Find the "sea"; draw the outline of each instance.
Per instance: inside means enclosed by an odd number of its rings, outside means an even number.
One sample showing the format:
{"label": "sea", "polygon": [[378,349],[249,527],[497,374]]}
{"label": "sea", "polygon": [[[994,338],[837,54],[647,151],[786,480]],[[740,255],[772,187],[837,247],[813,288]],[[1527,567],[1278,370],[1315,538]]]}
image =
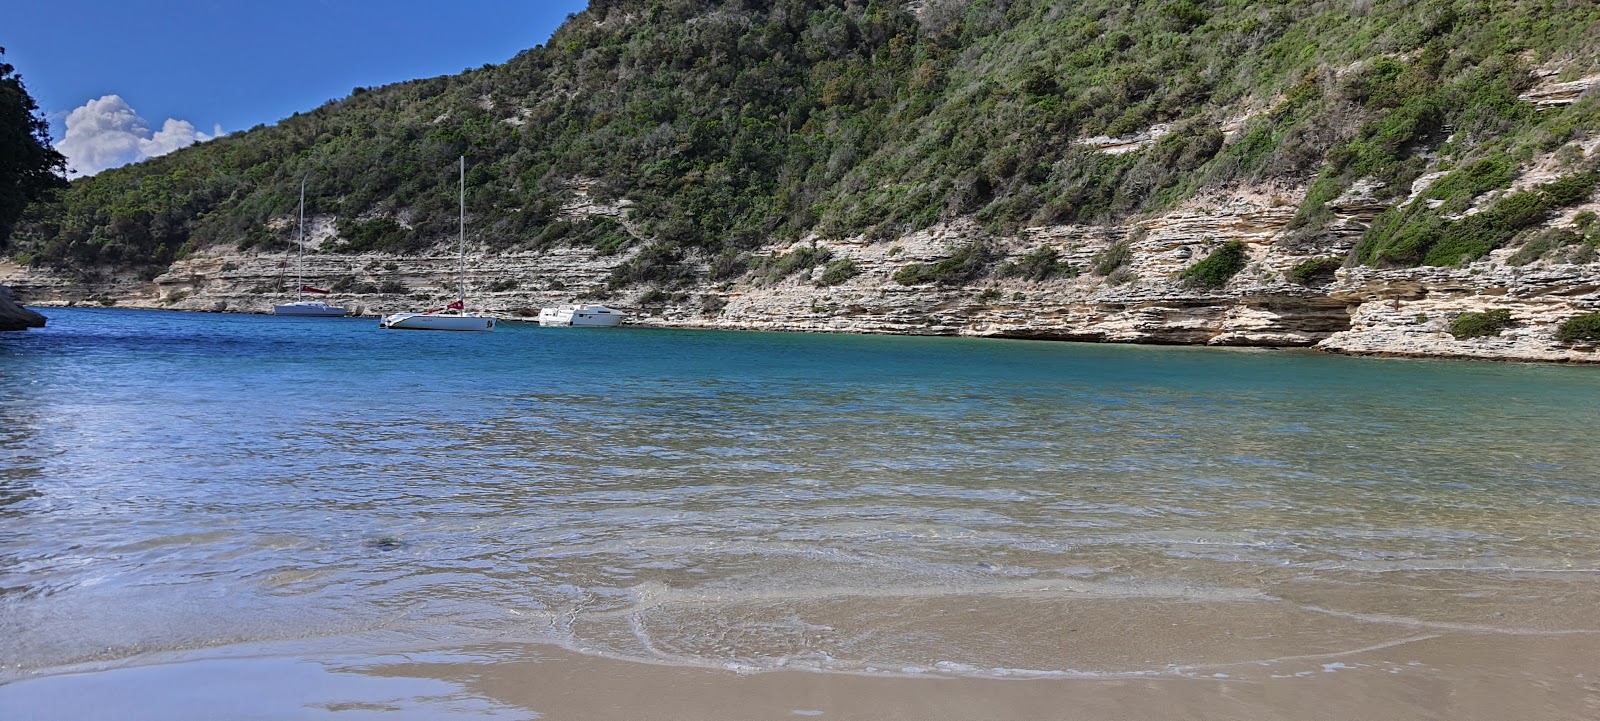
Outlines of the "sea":
{"label": "sea", "polygon": [[[506,322],[490,334],[379,330],[376,320],[51,308],[46,329],[0,335],[0,682],[309,645],[352,654],[518,642],[593,657],[755,674],[774,670],[943,678],[1290,677],[1292,659],[1341,670],[1340,654],[1454,634],[1482,638],[1596,637],[1600,621],[1600,367],[1339,357],[1307,351],[1110,345],[1005,340],[651,329],[570,329]],[[1411,672],[1402,653],[1374,673]]]}

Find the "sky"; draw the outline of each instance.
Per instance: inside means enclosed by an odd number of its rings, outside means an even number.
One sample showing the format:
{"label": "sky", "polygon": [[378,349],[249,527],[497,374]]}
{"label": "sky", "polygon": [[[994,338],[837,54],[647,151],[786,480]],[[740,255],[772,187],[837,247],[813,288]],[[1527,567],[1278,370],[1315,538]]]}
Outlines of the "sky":
{"label": "sky", "polygon": [[224,133],[246,130],[348,95],[352,89],[446,74],[508,60],[520,51],[544,43],[569,14],[583,10],[588,0],[35,0],[0,0],[0,45],[51,124],[53,142],[69,159],[69,175],[79,176],[156,155]]}

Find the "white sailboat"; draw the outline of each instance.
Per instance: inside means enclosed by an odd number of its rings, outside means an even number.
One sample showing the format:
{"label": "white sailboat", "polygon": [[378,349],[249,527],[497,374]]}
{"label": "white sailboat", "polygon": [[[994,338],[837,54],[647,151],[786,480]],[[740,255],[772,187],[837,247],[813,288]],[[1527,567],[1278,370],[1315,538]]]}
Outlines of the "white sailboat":
{"label": "white sailboat", "polygon": [[398,313],[385,316],[380,323],[380,328],[387,329],[465,331],[487,332],[495,329],[495,319],[491,316],[465,311],[465,237],[464,233],[465,211],[464,186],[464,155],[460,161],[460,276],[460,294],[458,300],[444,307],[421,312]]}
{"label": "white sailboat", "polygon": [[344,317],[347,312],[345,308],[328,304],[322,301],[305,301],[305,294],[309,293],[326,295],[329,291],[318,289],[303,283],[304,230],[305,221],[304,212],[305,181],[303,177],[301,187],[298,233],[299,255],[297,262],[297,302],[273,305],[273,314],[283,316]]}

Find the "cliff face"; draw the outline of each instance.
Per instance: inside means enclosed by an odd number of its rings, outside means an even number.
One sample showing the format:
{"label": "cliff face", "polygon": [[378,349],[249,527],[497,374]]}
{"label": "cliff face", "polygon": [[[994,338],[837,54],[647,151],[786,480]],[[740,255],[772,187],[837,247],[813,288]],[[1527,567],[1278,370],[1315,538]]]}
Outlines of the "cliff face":
{"label": "cliff face", "polygon": [[[1600,363],[1595,346],[1557,343],[1554,327],[1565,318],[1600,309],[1600,265],[1539,261],[1520,267],[1506,263],[1510,248],[1461,268],[1341,268],[1330,278],[1304,285],[1290,281],[1292,267],[1310,258],[1345,257],[1367,223],[1386,206],[1372,202],[1357,189],[1331,203],[1335,230],[1311,244],[1291,240],[1287,229],[1303,190],[1269,189],[1200,198],[1162,215],[1124,226],[1057,226],[1028,228],[1012,238],[989,239],[996,266],[1047,246],[1057,252],[1057,263],[1077,269],[1040,281],[1003,277],[997,270],[968,283],[901,285],[892,276],[912,263],[934,263],[984,234],[969,224],[944,225],[890,240],[817,240],[814,248],[853,262],[860,273],[834,286],[822,285],[823,264],[774,281],[757,270],[723,283],[707,279],[709,261],[689,259],[702,280],[663,291],[637,286],[606,290],[612,269],[628,261],[631,254],[599,255],[589,248],[565,248],[537,253],[471,253],[467,265],[469,304],[513,319],[532,317],[541,306],[596,297],[631,312],[630,323],[666,327],[979,336],[1112,342],[1320,348],[1340,353]],[[31,302],[261,313],[292,297],[296,282],[295,254],[208,253],[174,264],[169,271],[148,281],[107,275],[90,283],[12,266],[0,266],[0,282],[10,283]],[[446,247],[426,256],[339,255],[316,252],[332,231],[316,225],[302,271],[306,284],[345,289],[330,296],[357,314],[374,315],[441,305],[456,294],[460,265]],[[1220,288],[1206,291],[1183,282],[1178,275],[1229,240],[1244,243],[1246,267]],[[1457,341],[1449,332],[1450,321],[1462,312],[1508,308],[1515,324],[1498,336]],[[1092,272],[1099,259],[1117,244],[1126,244],[1129,262],[1106,277]],[[617,208],[572,206],[569,214],[615,213]],[[766,247],[772,257],[809,245]]]}

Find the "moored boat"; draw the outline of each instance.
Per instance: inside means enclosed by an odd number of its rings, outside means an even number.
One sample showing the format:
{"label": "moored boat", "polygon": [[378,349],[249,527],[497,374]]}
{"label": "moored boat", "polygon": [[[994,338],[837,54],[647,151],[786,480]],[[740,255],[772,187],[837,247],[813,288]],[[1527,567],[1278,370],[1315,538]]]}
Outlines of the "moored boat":
{"label": "moored boat", "polygon": [[615,327],[621,324],[626,315],[620,311],[603,306],[580,304],[566,304],[541,309],[539,320],[540,326]]}
{"label": "moored boat", "polygon": [[493,331],[496,320],[490,316],[474,313],[411,312],[392,314],[383,318],[379,327],[387,329],[461,331]]}
{"label": "moored boat", "polygon": [[304,297],[306,293],[325,295],[330,292],[304,284],[303,279],[305,178],[301,183],[298,234],[299,255],[296,266],[298,290],[296,302],[273,305],[273,314],[279,316],[323,317],[344,317],[347,313],[345,308],[328,304],[323,301],[305,301]]}
{"label": "moored boat", "polygon": [[444,307],[420,312],[397,313],[384,316],[380,322],[380,329],[463,331],[487,332],[495,330],[496,320],[491,316],[465,310],[465,197],[464,192],[465,160],[463,155],[460,161],[460,261],[461,265],[460,294],[457,300]]}
{"label": "moored boat", "polygon": [[292,303],[274,305],[273,314],[280,316],[333,317],[344,317],[348,311],[343,307],[331,305],[321,301],[300,301]]}

